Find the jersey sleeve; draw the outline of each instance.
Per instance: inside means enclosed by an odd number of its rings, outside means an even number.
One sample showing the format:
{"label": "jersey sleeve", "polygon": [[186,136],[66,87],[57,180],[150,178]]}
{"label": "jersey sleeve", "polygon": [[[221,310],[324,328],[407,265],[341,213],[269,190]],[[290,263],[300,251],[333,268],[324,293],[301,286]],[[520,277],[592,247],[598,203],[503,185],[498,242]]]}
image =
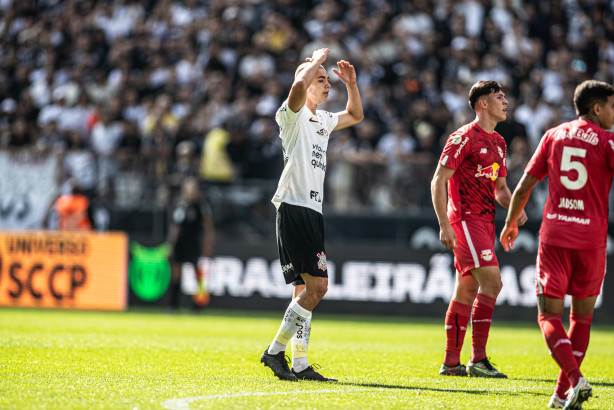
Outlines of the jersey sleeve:
{"label": "jersey sleeve", "polygon": [[283,140],[288,137],[297,135],[296,129],[301,112],[305,107],[304,106],[296,113],[292,111],[288,105],[288,101],[286,99],[276,113],[275,119],[280,128],[280,137]]}
{"label": "jersey sleeve", "polygon": [[608,143],[606,147],[606,160],[609,166],[610,170],[610,171],[614,172],[614,134],[612,134],[608,132],[608,139],[607,141]]}
{"label": "jersey sleeve", "polygon": [[339,114],[326,111],[323,111],[322,113],[327,125],[327,128],[331,133],[337,125],[339,120]]}
{"label": "jersey sleeve", "polygon": [[550,142],[549,134],[546,134],[541,140],[538,146],[535,151],[533,156],[525,168],[525,172],[539,179],[540,181],[544,179],[547,174],[548,168],[547,159],[549,140]]}
{"label": "jersey sleeve", "polygon": [[465,133],[455,132],[448,137],[442,153],[439,160],[440,164],[454,170],[456,170],[463,160],[470,152],[469,136]]}
{"label": "jersey sleeve", "polygon": [[503,137],[499,136],[499,142],[500,140],[498,147],[502,147],[501,148],[503,152],[502,157],[502,166],[500,171],[499,174],[500,177],[506,177],[508,176],[507,167],[507,146]]}

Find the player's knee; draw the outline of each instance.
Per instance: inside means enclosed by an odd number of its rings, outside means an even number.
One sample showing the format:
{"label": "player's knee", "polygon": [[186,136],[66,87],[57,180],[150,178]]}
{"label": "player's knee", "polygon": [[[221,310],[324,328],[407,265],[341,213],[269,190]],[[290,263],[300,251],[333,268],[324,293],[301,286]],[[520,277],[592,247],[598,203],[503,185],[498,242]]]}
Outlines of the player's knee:
{"label": "player's knee", "polygon": [[314,290],[314,297],[318,299],[318,300],[322,299],[327,292],[328,286],[328,285],[327,281],[321,280],[323,281],[318,281],[315,283]]}
{"label": "player's knee", "polygon": [[494,278],[493,278],[486,283],[481,286],[481,291],[486,294],[494,298],[496,298],[499,294],[503,286],[501,279],[498,277]]}

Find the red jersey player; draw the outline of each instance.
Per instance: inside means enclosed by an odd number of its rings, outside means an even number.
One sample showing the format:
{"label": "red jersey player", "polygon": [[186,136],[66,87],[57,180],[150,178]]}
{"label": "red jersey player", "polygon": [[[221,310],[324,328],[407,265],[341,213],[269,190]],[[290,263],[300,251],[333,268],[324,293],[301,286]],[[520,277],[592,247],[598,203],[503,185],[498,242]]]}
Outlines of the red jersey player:
{"label": "red jersey player", "polygon": [[[455,290],[445,318],[446,342],[444,362],[438,374],[445,375],[467,376],[467,371],[474,376],[504,378],[508,377],[492,365],[486,355],[486,345],[495,303],[502,286],[498,262],[494,252],[495,232],[494,220],[495,210],[495,200],[507,208],[512,194],[506,184],[506,145],[504,139],[494,131],[496,124],[506,119],[508,103],[500,85],[494,81],[480,81],[473,85],[469,93],[469,104],[476,113],[476,120],[460,128],[448,138],[431,184],[432,199],[440,227],[440,240],[449,249],[454,249],[456,274]],[[472,318],[472,357],[466,368],[460,362],[460,355],[470,314]],[[527,219],[523,212],[517,219],[521,226]]]}
{"label": "red jersey player", "polygon": [[[549,408],[581,408],[581,403],[592,395],[592,388],[578,369],[587,349],[594,306],[601,289],[605,273],[606,243],[609,193],[614,173],[614,134],[607,132],[614,124],[614,87],[607,83],[590,80],[580,84],[574,92],[574,105],[579,119],[565,123],[546,131],[513,195],[505,226],[499,239],[507,252],[518,234],[516,219],[526,204],[533,188],[537,182],[548,176],[548,194],[540,230],[540,242],[536,265],[536,290],[538,301],[538,321],[544,337],[553,357],[561,369],[555,391],[550,400]],[[565,333],[561,320],[566,293],[572,296],[569,333]],[[566,400],[562,396],[571,385]]]}

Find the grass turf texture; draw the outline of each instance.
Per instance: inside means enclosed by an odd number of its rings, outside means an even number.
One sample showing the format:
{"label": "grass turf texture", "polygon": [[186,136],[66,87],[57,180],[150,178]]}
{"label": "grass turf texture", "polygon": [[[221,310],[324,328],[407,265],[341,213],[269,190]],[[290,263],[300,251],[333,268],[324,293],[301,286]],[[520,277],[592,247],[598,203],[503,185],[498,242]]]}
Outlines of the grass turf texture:
{"label": "grass turf texture", "polygon": [[[55,409],[90,408],[132,409],[289,408],[424,408],[545,408],[554,387],[558,368],[548,354],[537,325],[495,322],[490,334],[489,354],[500,369],[511,378],[507,380],[437,376],[443,356],[444,334],[442,320],[417,320],[409,318],[362,318],[314,314],[309,359],[323,365],[322,373],[339,378],[339,383],[281,382],[259,363],[259,356],[276,332],[283,312],[271,313],[210,310],[200,315],[181,314],[173,315],[154,312],[107,313],[0,309],[0,409],[51,408]],[[594,396],[584,405],[585,409],[614,408],[614,327],[595,326],[582,370],[594,387]],[[470,339],[468,333],[462,355],[464,364],[469,360]]]}

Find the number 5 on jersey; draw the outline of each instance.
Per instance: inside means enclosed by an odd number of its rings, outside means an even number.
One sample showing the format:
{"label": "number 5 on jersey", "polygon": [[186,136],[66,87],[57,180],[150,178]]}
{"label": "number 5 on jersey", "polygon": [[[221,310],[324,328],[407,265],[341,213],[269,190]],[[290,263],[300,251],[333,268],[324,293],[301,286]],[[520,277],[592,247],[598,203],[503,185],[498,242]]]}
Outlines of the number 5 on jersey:
{"label": "number 5 on jersey", "polygon": [[585,166],[582,162],[573,160],[573,157],[586,158],[586,149],[564,146],[562,153],[561,164],[560,171],[570,171],[575,170],[578,175],[577,179],[572,180],[567,176],[561,176],[560,181],[564,187],[570,190],[580,190],[586,183],[588,178],[588,174]]}

